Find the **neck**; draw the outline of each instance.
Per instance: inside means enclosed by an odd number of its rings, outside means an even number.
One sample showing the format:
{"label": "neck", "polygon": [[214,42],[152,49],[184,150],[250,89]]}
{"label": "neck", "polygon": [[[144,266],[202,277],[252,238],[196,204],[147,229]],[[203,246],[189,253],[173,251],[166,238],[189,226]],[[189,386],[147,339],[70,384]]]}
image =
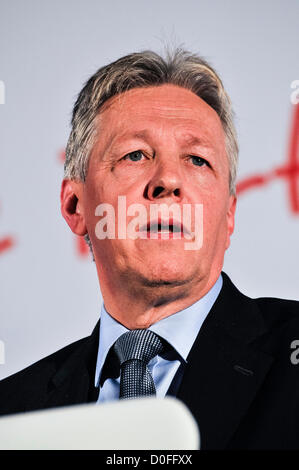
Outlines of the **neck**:
{"label": "neck", "polygon": [[149,282],[144,279],[120,278],[115,278],[111,281],[99,273],[100,285],[105,307],[111,316],[120,323],[129,329],[136,329],[147,328],[153,324],[173,314],[186,308],[194,303],[204,296],[213,286],[220,275],[220,271],[213,276],[206,278],[187,280],[186,282],[176,283]]}

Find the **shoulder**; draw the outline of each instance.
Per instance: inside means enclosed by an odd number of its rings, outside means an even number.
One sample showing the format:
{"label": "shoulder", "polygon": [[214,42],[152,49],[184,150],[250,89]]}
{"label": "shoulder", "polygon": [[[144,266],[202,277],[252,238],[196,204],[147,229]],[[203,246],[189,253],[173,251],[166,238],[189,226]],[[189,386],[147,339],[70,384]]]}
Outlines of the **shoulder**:
{"label": "shoulder", "polygon": [[289,344],[291,340],[299,338],[299,302],[295,300],[290,300],[272,297],[266,297],[252,298],[239,291],[226,274],[222,272],[223,280],[223,288],[217,300],[220,312],[217,316],[217,321],[221,322],[230,333],[235,335],[247,343],[258,340],[261,342],[261,346],[271,341],[274,348],[274,343],[284,345]]}
{"label": "shoulder", "polygon": [[76,358],[77,353],[87,344],[90,337],[86,337],[70,344],[55,352],[48,356],[43,358],[22,370],[0,381],[0,414],[13,413],[15,409],[19,411],[24,411],[21,404],[31,401],[38,400],[41,395],[47,392],[49,385],[51,379],[64,363],[70,360],[70,358]]}
{"label": "shoulder", "polygon": [[[245,302],[250,307],[252,312],[254,312],[254,316],[250,315],[246,325],[246,337],[251,325],[251,321],[255,318],[260,318],[258,334],[253,339],[252,346],[256,345],[258,349],[267,353],[274,357],[277,363],[282,363],[286,366],[290,366],[290,355],[295,344],[299,343],[299,301],[272,297],[265,297],[253,298],[245,296]],[[298,379],[297,369],[293,371]],[[242,310],[239,315],[242,317]]]}
{"label": "shoulder", "polygon": [[295,341],[299,340],[299,302],[294,300],[290,300],[278,298],[264,297],[253,299],[259,310],[263,318],[265,328],[267,332],[261,340],[263,341],[265,347],[269,347],[276,351],[278,357],[286,355],[288,356]]}
{"label": "shoulder", "polygon": [[263,316],[264,320],[268,326],[278,324],[282,325],[286,323],[299,321],[299,301],[294,300],[290,300],[278,298],[268,297],[262,297],[253,299]]}
{"label": "shoulder", "polygon": [[27,367],[0,381],[0,385],[2,386],[11,382],[14,382],[18,380],[33,376],[37,373],[40,373],[40,370],[46,368],[56,369],[71,355],[82,345],[87,341],[89,337],[87,337],[76,341],[49,355],[41,359]]}
{"label": "shoulder", "polygon": [[237,307],[244,306],[251,306],[255,311],[256,307],[267,325],[271,326],[271,324],[282,323],[288,322],[294,320],[299,320],[299,301],[274,297],[260,297],[256,298],[250,297],[243,292],[242,292],[234,285],[229,277],[226,273],[222,272],[223,282],[223,292],[230,304],[233,298],[233,305]]}

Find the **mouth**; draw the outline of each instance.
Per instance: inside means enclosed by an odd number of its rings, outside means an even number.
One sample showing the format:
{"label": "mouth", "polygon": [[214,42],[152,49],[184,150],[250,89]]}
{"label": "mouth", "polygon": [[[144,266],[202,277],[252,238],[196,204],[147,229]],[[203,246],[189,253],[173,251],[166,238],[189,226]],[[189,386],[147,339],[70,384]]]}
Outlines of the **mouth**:
{"label": "mouth", "polygon": [[142,226],[139,232],[144,234],[147,233],[146,238],[157,239],[163,238],[166,239],[179,239],[184,238],[187,234],[187,237],[190,236],[190,232],[182,223],[172,219],[167,220],[159,218],[158,220],[152,221],[146,225]]}

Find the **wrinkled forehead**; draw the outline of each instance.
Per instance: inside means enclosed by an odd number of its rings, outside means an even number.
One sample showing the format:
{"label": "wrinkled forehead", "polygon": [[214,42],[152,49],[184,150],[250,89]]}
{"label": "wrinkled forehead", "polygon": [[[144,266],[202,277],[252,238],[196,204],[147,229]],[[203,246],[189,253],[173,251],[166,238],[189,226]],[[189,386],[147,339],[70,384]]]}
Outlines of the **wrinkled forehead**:
{"label": "wrinkled forehead", "polygon": [[142,135],[146,128],[149,133],[160,128],[162,137],[164,131],[173,129],[178,137],[193,139],[195,137],[208,140],[215,144],[224,143],[225,139],[222,123],[216,111],[203,100],[191,91],[175,85],[161,85],[161,86],[142,88],[135,88],[113,97],[106,101],[102,107],[97,120],[97,126],[102,136],[110,139],[133,132]]}

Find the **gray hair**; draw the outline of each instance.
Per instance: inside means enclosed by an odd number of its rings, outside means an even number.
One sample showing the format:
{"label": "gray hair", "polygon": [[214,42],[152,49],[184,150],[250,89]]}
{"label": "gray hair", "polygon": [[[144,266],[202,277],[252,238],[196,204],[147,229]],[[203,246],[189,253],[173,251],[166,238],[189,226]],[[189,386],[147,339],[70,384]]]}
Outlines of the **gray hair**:
{"label": "gray hair", "polygon": [[[64,177],[73,180],[85,181],[87,174],[89,156],[95,142],[97,128],[96,119],[104,103],[114,96],[134,88],[148,87],[171,84],[183,87],[191,91],[201,98],[216,111],[221,121],[225,135],[226,150],[230,167],[229,182],[230,194],[235,194],[236,188],[236,178],[238,159],[238,146],[235,127],[233,121],[233,112],[230,99],[219,77],[213,68],[201,57],[179,48],[172,52],[167,51],[165,59],[153,51],[144,51],[127,55],[99,69],[87,82],[81,91],[75,103],[71,122],[72,126],[66,149],[66,157],[64,169]],[[89,236],[85,236],[86,240],[90,246]]]}

